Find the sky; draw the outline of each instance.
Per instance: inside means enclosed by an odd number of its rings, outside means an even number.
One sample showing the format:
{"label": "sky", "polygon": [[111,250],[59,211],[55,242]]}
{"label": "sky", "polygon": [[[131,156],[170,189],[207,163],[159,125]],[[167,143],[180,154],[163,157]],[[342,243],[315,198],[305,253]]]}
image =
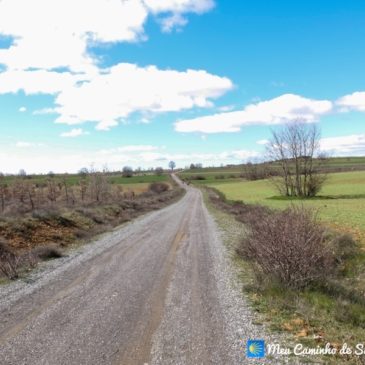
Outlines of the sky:
{"label": "sky", "polygon": [[214,0],[0,0],[0,171],[12,174],[24,168],[28,173],[73,172],[92,165],[96,168],[107,166],[111,170],[119,170],[126,165],[145,168],[161,166],[167,168],[169,160],[174,160],[179,168],[193,163],[202,163],[205,167],[265,158],[265,146],[273,131],[292,121],[315,123],[321,128],[321,150],[332,156],[365,156],[365,2],[358,0],[244,0],[240,1]]}

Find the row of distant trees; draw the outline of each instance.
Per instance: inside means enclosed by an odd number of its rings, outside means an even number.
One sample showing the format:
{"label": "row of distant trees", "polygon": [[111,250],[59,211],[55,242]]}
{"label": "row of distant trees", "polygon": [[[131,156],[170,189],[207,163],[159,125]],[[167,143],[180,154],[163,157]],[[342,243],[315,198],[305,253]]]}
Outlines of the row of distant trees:
{"label": "row of distant trees", "polygon": [[[131,177],[136,174],[146,173],[150,172],[156,175],[162,175],[166,170],[161,166],[144,171],[142,168],[133,169],[131,166],[124,166],[121,172],[123,177]],[[83,167],[77,172],[81,176],[86,176],[91,174],[95,172],[94,167],[89,168]],[[33,175],[28,175],[24,169],[20,169],[16,176],[26,179],[31,179]],[[174,161],[170,161],[168,165],[170,171],[174,171],[176,164]],[[47,177],[53,177],[57,175],[52,171],[47,173]],[[109,170],[105,166],[102,170],[103,174],[108,174]],[[5,177],[4,173],[0,172],[0,179]]]}
{"label": "row of distant trees", "polygon": [[202,163],[191,163],[190,165],[190,169],[192,170],[196,169],[200,169],[204,167],[203,166]]}

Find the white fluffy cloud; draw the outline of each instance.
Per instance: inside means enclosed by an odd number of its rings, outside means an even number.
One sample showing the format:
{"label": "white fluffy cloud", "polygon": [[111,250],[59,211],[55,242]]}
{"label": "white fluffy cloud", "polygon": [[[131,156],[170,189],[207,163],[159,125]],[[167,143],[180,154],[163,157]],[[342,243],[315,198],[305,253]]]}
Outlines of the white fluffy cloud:
{"label": "white fluffy cloud", "polygon": [[10,71],[0,72],[0,94],[12,93],[16,93],[21,90],[28,94],[56,94],[77,84],[77,82],[82,81],[86,77],[81,75],[73,75],[68,72],[54,72],[42,70],[31,71],[9,70]]}
{"label": "white fluffy cloud", "polygon": [[0,32],[16,38],[10,49],[0,50],[0,62],[13,69],[22,69],[33,68],[50,69],[60,67],[68,67],[75,71],[83,71],[93,66],[93,61],[87,53],[87,46],[92,42],[103,42],[134,41],[143,31],[143,26],[148,14],[147,10],[141,1],[97,0],[90,1],[86,0],[73,1],[69,0],[1,0],[0,5]]}
{"label": "white fluffy cloud", "polygon": [[104,149],[99,151],[98,154],[104,156],[109,155],[113,155],[128,152],[126,153],[131,153],[146,152],[155,151],[161,149],[161,147],[149,145],[126,145],[128,146],[116,147],[118,148]]}
{"label": "white fluffy cloud", "polygon": [[35,145],[29,142],[19,141],[16,143],[16,147],[19,148],[28,148],[33,146]]}
{"label": "white fluffy cloud", "polygon": [[0,49],[0,63],[6,67],[0,74],[0,94],[23,92],[27,94],[46,94],[55,95],[55,108],[38,111],[39,115],[44,112],[59,114],[55,122],[73,125],[89,122],[97,122],[97,129],[106,130],[116,125],[135,112],[154,114],[164,112],[179,111],[199,107],[210,107],[213,100],[232,88],[232,83],[229,79],[212,75],[204,71],[188,70],[184,72],[169,70],[161,70],[153,66],[143,68],[132,64],[123,63],[117,64],[108,69],[103,69],[89,51],[90,46],[112,43],[145,40],[144,26],[149,16],[156,17],[165,31],[184,26],[187,22],[186,14],[190,13],[201,14],[213,8],[214,4],[213,0],[68,0],[0,0],[0,35],[10,36],[14,40],[9,48]]}
{"label": "white fluffy cloud", "polygon": [[68,138],[73,138],[86,134],[81,128],[75,128],[77,129],[73,129],[68,132],[65,132],[60,135],[61,137]]}
{"label": "white fluffy cloud", "polygon": [[27,110],[27,108],[23,106],[19,108],[18,111],[22,113],[26,112]]}
{"label": "white fluffy cloud", "polygon": [[354,135],[342,136],[338,137],[324,138],[321,141],[321,150],[328,153],[338,156],[346,156],[365,155],[365,134],[356,134]]}
{"label": "white fluffy cloud", "polygon": [[179,29],[183,27],[187,24],[187,19],[181,15],[179,14],[174,14],[174,15],[164,18],[160,21],[162,29],[163,32],[168,33],[172,31],[175,28]]}
{"label": "white fluffy cloud", "polygon": [[41,143],[34,143],[23,141],[19,141],[14,145],[18,148],[25,149],[27,149],[35,147],[42,147],[45,145]]}
{"label": "white fluffy cloud", "polygon": [[220,96],[233,87],[232,83],[229,79],[216,76],[203,71],[188,70],[184,72],[169,70],[160,70],[153,66],[142,68],[132,64],[120,64],[82,84],[64,89],[56,98],[55,102],[58,106],[54,109],[60,115],[55,122],[73,125],[90,121],[98,123],[96,128],[106,130],[116,125],[121,118],[125,118],[136,112],[151,112],[155,113],[179,111],[196,107],[211,107],[211,100]]}
{"label": "white fluffy cloud", "polygon": [[117,150],[120,152],[139,152],[154,151],[159,149],[160,148],[156,146],[146,145],[129,145],[131,146],[127,146],[119,147]]}
{"label": "white fluffy cloud", "polygon": [[215,5],[213,0],[144,0],[144,2],[149,9],[155,14],[162,13],[166,13],[171,12],[175,14],[182,14],[192,12],[199,14],[203,13],[212,9]]}
{"label": "white fluffy cloud", "polygon": [[188,21],[184,14],[190,12],[194,13],[199,14],[206,12],[212,9],[215,5],[213,0],[199,0],[201,1],[193,0],[144,0],[144,2],[149,9],[155,14],[159,14],[160,13],[165,14],[170,12],[172,14],[162,17],[160,21],[163,32],[171,32],[175,28],[180,28],[185,26]]}
{"label": "white fluffy cloud", "polygon": [[182,26],[183,15],[187,13],[202,13],[211,9],[214,4],[212,0],[79,0],[1,0],[0,5],[0,33],[14,38],[13,44],[7,49],[0,49],[0,63],[5,64],[8,68],[24,70],[29,68],[50,69],[61,67],[67,67],[74,71],[93,71],[95,62],[87,52],[89,45],[97,43],[128,42],[136,41],[144,37],[144,26],[149,14],[175,19],[175,21],[170,21],[170,29],[175,24]]}
{"label": "white fluffy cloud", "polygon": [[258,124],[268,125],[281,124],[292,121],[299,120],[306,122],[315,122],[320,116],[330,112],[333,107],[332,102],[325,100],[314,100],[291,94],[286,94],[271,100],[249,105],[241,111],[236,111],[201,117],[189,120],[178,121],[175,125],[176,132],[199,132],[208,133],[231,132],[238,132],[242,126]]}
{"label": "white fluffy cloud", "polygon": [[365,92],[355,92],[353,93],[345,96],[339,99],[336,103],[336,104],[342,108],[342,111],[358,111],[365,112]]}

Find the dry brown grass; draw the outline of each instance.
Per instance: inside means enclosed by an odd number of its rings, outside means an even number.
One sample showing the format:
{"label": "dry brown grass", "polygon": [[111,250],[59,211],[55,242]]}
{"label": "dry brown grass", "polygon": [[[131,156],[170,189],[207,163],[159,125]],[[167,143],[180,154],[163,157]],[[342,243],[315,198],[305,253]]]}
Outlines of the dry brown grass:
{"label": "dry brown grass", "polygon": [[251,261],[255,266],[255,271],[258,276],[262,275],[270,280],[279,283],[282,287],[299,288],[304,288],[313,283],[322,282],[327,279],[334,272],[335,262],[332,251],[326,241],[326,232],[318,222],[314,213],[302,207],[293,207],[285,210],[269,214],[252,214],[246,222],[249,230],[236,251],[243,257]]}
{"label": "dry brown grass", "polygon": [[[42,208],[26,213],[21,214],[18,212],[12,216],[0,217],[0,235],[6,242],[7,248],[16,256],[3,256],[9,261],[16,257],[21,257],[21,265],[28,265],[26,257],[32,252],[32,260],[35,258],[42,259],[49,255],[54,257],[58,255],[56,251],[61,247],[66,247],[76,242],[87,240],[91,237],[124,223],[146,212],[159,209],[177,200],[183,193],[181,189],[175,188],[159,193],[149,191],[136,196],[131,196],[129,199],[122,197],[113,203],[109,202],[102,204],[96,202],[71,206]],[[9,271],[9,263],[5,269]]]}
{"label": "dry brown grass", "polygon": [[151,191],[158,194],[165,192],[169,190],[169,185],[165,183],[161,182],[154,182],[149,185],[149,191]]}
{"label": "dry brown grass", "polygon": [[17,279],[19,275],[19,274],[18,270],[20,261],[18,256],[13,252],[7,244],[6,242],[2,241],[0,241],[0,272],[6,277],[11,280]]}

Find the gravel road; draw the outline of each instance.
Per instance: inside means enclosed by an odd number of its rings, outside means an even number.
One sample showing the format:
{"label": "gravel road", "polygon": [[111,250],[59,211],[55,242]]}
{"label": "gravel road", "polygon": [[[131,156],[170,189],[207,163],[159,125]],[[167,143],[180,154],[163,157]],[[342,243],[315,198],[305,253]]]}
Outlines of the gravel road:
{"label": "gravel road", "polygon": [[204,205],[201,192],[195,188],[187,187],[187,193],[180,201],[162,210],[148,214],[102,237],[67,257],[49,263],[39,272],[32,274],[28,280],[0,288],[0,364],[54,365],[63,364],[73,365],[92,364],[185,364],[189,365],[212,364],[226,365],[248,363],[243,350],[245,340],[249,338],[268,338],[261,327],[252,324],[253,316],[243,299],[239,289],[233,285],[234,274],[231,270],[228,256],[215,223]]}

